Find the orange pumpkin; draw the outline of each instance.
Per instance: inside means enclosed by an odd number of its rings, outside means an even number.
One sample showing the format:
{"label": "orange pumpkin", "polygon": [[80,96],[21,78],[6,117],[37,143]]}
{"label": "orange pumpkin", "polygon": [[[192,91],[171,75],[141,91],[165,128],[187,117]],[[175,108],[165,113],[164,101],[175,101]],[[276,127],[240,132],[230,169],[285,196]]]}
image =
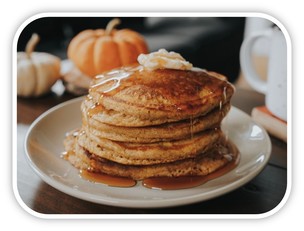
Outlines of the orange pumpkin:
{"label": "orange pumpkin", "polygon": [[73,61],[76,66],[85,74],[91,77],[93,77],[101,73],[118,67],[135,63],[139,54],[146,53],[148,52],[147,44],[143,37],[138,33],[129,29],[118,30],[114,28],[120,23],[120,19],[114,19],[109,22],[105,30],[101,29],[93,30],[89,29],[81,32],[72,39],[68,47],[67,55],[69,59]]}

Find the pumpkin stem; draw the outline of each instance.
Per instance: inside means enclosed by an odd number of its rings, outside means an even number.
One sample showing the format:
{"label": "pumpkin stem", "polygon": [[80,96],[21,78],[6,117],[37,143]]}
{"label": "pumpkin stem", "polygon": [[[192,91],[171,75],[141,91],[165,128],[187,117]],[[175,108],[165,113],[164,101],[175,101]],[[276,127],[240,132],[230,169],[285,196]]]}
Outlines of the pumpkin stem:
{"label": "pumpkin stem", "polygon": [[25,51],[27,55],[28,59],[29,58],[31,57],[31,53],[35,50],[34,49],[39,41],[40,39],[38,35],[39,34],[34,33],[26,45]]}
{"label": "pumpkin stem", "polygon": [[116,18],[114,19],[112,19],[107,25],[106,30],[105,28],[105,33],[106,35],[110,35],[112,31],[115,27],[121,23],[120,19]]}

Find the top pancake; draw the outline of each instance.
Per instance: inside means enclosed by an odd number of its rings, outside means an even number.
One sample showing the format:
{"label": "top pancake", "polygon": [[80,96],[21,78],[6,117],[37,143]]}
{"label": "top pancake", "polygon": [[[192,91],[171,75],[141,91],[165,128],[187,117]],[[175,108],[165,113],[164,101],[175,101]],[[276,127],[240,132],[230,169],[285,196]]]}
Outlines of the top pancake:
{"label": "top pancake", "polygon": [[[204,71],[190,71],[167,69],[159,69],[151,71],[145,69],[140,65],[135,67],[126,67],[108,72],[95,78],[89,92],[88,100],[93,101],[94,108],[100,106],[101,110],[90,110],[97,114],[106,112],[117,115],[116,122],[107,121],[107,123],[115,125],[118,119],[120,122],[120,126],[130,126],[130,117],[136,120],[146,121],[144,126],[153,125],[176,121],[188,118],[194,118],[205,114],[217,107],[219,108],[227,102],[229,102],[234,90],[233,86],[227,81],[214,76]],[[129,118],[124,122],[125,118]]]}

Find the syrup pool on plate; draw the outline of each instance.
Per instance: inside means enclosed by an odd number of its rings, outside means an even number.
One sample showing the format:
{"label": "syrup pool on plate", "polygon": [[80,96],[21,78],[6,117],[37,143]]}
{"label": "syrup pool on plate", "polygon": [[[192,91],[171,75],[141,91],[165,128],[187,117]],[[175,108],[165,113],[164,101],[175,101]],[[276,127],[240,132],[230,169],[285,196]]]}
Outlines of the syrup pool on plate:
{"label": "syrup pool on plate", "polygon": [[81,170],[80,173],[81,178],[90,181],[94,183],[100,183],[105,184],[109,186],[120,187],[132,187],[136,185],[136,181],[132,179],[123,177],[113,176],[106,174],[100,173],[96,173],[85,170]]}
{"label": "syrup pool on plate", "polygon": [[[153,189],[166,190],[174,190],[192,188],[203,184],[209,181],[217,178],[224,175],[234,169],[238,164],[240,160],[240,155],[236,147],[231,143],[228,144],[229,152],[234,154],[236,157],[224,166],[217,170],[205,176],[192,176],[170,177],[157,177],[149,178],[142,180],[142,185],[147,188]],[[80,177],[91,182],[95,183],[99,183],[114,187],[132,187],[136,185],[137,181],[130,178],[123,177],[113,176],[107,174],[99,173],[95,173],[85,170],[80,170]]]}

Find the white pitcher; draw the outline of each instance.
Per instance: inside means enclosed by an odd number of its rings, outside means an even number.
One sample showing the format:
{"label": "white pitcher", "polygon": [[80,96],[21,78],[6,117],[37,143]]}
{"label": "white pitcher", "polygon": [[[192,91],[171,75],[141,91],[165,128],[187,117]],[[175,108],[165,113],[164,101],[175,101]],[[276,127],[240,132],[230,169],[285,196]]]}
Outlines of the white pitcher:
{"label": "white pitcher", "polygon": [[[241,66],[244,76],[250,85],[257,91],[266,95],[266,106],[271,113],[276,116],[283,120],[287,121],[287,47],[286,40],[283,33],[277,27],[273,27],[256,33],[253,33],[244,40],[241,48],[240,57],[240,62]],[[252,55],[252,50],[254,45],[259,38],[265,38],[270,40],[270,48],[268,65],[267,74],[267,81],[262,80],[258,75],[256,71],[253,66]]]}

